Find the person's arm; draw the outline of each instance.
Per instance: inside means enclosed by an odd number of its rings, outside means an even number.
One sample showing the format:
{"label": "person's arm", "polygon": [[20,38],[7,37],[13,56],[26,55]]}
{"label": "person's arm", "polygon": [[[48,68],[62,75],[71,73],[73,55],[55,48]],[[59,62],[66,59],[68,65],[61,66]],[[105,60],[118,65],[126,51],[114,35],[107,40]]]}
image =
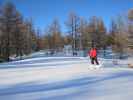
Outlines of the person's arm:
{"label": "person's arm", "polygon": [[92,51],[91,49],[88,53],[88,54],[91,59]]}

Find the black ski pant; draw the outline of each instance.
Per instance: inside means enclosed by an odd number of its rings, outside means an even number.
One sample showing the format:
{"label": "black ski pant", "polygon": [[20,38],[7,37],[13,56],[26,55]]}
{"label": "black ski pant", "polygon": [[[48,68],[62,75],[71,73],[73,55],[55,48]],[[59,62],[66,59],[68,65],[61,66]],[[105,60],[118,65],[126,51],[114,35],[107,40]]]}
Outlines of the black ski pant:
{"label": "black ski pant", "polygon": [[95,64],[99,65],[99,63],[97,57],[90,57],[91,59],[91,64],[97,63]]}

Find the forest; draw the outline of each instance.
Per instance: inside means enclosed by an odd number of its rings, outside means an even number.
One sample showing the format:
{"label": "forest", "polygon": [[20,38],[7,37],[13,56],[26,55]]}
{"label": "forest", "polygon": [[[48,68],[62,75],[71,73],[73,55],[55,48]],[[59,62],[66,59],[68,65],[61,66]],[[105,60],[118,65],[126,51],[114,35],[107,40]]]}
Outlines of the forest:
{"label": "forest", "polygon": [[13,3],[9,2],[4,4],[4,5],[0,7],[0,61],[10,61],[10,56],[20,56],[27,55],[33,52],[35,52],[41,50],[50,50],[58,52],[61,52],[65,45],[71,45],[73,51],[87,50],[93,46],[97,47],[99,51],[100,50],[104,50],[108,47],[111,47],[114,52],[122,54],[128,52],[128,53],[133,51],[133,9],[131,9],[125,14],[119,14],[110,19],[110,24],[111,22],[109,29],[106,27],[102,18],[94,15],[95,16],[87,16],[90,18],[86,19],[83,17],[79,16],[74,12],[72,12],[68,13],[68,17],[64,23],[67,29],[67,32],[65,33],[62,31],[60,23],[60,19],[55,18],[48,26],[43,28],[46,30],[42,32],[34,26],[34,20],[30,19],[26,19],[17,9]]}

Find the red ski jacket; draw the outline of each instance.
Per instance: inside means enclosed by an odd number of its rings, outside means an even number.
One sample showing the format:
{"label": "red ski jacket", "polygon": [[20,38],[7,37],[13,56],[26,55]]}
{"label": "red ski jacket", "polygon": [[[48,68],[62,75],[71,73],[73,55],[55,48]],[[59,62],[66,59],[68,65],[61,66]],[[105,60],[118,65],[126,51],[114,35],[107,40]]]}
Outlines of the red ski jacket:
{"label": "red ski jacket", "polygon": [[89,53],[89,56],[94,58],[95,57],[97,56],[97,52],[96,49],[91,49]]}

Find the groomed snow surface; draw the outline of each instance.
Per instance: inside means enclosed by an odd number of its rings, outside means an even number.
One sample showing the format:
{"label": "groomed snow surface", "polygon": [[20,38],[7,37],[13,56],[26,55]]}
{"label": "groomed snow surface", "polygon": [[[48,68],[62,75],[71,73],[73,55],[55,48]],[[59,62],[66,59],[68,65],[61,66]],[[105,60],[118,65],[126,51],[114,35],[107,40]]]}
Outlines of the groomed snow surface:
{"label": "groomed snow surface", "polygon": [[15,61],[13,62],[0,64],[0,100],[132,100],[133,96],[133,69],[125,67],[125,63],[121,60],[121,64],[114,65],[112,60],[100,59],[99,59],[101,64],[99,69],[95,67],[90,64],[89,58],[85,57],[36,57],[38,58],[33,58],[19,61]]}

